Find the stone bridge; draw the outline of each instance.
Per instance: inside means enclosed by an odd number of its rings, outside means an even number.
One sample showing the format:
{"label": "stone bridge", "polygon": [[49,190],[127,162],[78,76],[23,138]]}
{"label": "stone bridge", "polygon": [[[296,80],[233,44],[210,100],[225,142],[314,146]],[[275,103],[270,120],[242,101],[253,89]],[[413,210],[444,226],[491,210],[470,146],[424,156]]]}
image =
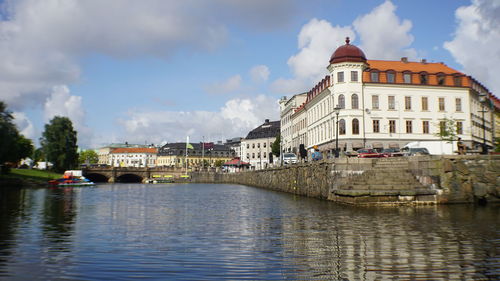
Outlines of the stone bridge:
{"label": "stone bridge", "polygon": [[165,167],[148,168],[142,167],[90,167],[88,168],[82,169],[84,176],[95,182],[146,182],[149,180],[164,180],[166,181],[183,179],[182,177],[185,173],[185,169]]}

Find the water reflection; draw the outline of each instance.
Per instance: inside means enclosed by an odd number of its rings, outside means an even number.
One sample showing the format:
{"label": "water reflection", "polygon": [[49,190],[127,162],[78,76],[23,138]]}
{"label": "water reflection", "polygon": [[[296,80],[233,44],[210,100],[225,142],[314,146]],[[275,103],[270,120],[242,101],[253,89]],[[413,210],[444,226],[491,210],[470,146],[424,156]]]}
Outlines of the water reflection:
{"label": "water reflection", "polygon": [[498,206],[479,208],[468,206],[436,206],[393,208],[358,208],[237,185],[170,185],[108,184],[93,188],[60,190],[30,189],[0,190],[0,244],[0,278],[19,279],[129,279],[142,278],[180,280],[232,280],[239,279],[262,280],[430,280],[451,280],[498,279],[500,274]]}

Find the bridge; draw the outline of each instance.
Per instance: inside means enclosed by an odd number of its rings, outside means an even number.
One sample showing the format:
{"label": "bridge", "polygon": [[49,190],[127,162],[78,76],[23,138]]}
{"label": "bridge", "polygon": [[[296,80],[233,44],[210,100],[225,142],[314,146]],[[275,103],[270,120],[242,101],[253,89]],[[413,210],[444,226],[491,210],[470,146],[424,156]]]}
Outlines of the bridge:
{"label": "bridge", "polygon": [[185,169],[169,167],[157,167],[153,168],[139,167],[111,167],[90,167],[82,169],[83,175],[87,178],[94,182],[147,182],[151,180],[164,181],[174,181],[185,180],[184,174],[186,174]]}

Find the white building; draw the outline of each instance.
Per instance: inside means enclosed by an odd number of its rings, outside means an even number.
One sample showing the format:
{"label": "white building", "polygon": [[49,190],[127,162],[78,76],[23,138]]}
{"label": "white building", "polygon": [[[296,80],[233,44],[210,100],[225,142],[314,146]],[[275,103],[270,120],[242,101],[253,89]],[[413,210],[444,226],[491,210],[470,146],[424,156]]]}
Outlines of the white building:
{"label": "white building", "polygon": [[249,132],[246,138],[241,141],[241,152],[242,156],[241,160],[250,163],[252,169],[262,169],[268,167],[273,162],[278,162],[275,156],[271,162],[270,155],[272,151],[272,145],[276,139],[280,132],[280,121],[270,121],[267,118],[264,123],[258,127]]}
{"label": "white building", "polygon": [[109,154],[109,162],[105,164],[115,167],[156,167],[157,152],[157,148],[117,148],[112,150]]}
{"label": "white building", "polygon": [[307,97],[307,93],[304,93],[295,95],[288,99],[284,97],[279,101],[280,106],[280,110],[281,130],[280,128],[282,151],[298,153],[296,150],[297,144],[294,145],[293,140],[293,135],[294,121],[296,121],[292,117],[299,106],[300,106],[305,102]]}
{"label": "white building", "polygon": [[445,119],[451,119],[455,122],[457,135],[471,148],[477,148],[484,140],[489,146],[493,146],[493,115],[494,111],[489,100],[495,98],[487,89],[471,77],[449,67],[442,63],[410,62],[405,58],[397,61],[367,60],[362,50],[350,43],[348,37],[345,45],[339,47],[332,55],[328,67],[329,74],[307,93],[306,101],[302,106],[298,106],[291,115],[285,106],[281,107],[282,125],[290,122],[291,130],[290,135],[292,146],[296,149],[303,143],[307,149],[317,144],[323,152],[333,154],[337,139],[339,148],[343,150],[353,150],[365,147],[378,148],[401,147],[410,142],[422,140],[440,140],[438,135]]}

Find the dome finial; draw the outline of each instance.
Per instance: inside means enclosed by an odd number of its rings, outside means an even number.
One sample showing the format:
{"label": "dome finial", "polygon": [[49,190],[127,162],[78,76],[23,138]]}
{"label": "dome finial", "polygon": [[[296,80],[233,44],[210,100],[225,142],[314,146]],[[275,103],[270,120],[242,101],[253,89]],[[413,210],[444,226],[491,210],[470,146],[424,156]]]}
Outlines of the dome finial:
{"label": "dome finial", "polygon": [[349,36],[348,38],[347,36],[345,41],[348,46],[350,42]]}

